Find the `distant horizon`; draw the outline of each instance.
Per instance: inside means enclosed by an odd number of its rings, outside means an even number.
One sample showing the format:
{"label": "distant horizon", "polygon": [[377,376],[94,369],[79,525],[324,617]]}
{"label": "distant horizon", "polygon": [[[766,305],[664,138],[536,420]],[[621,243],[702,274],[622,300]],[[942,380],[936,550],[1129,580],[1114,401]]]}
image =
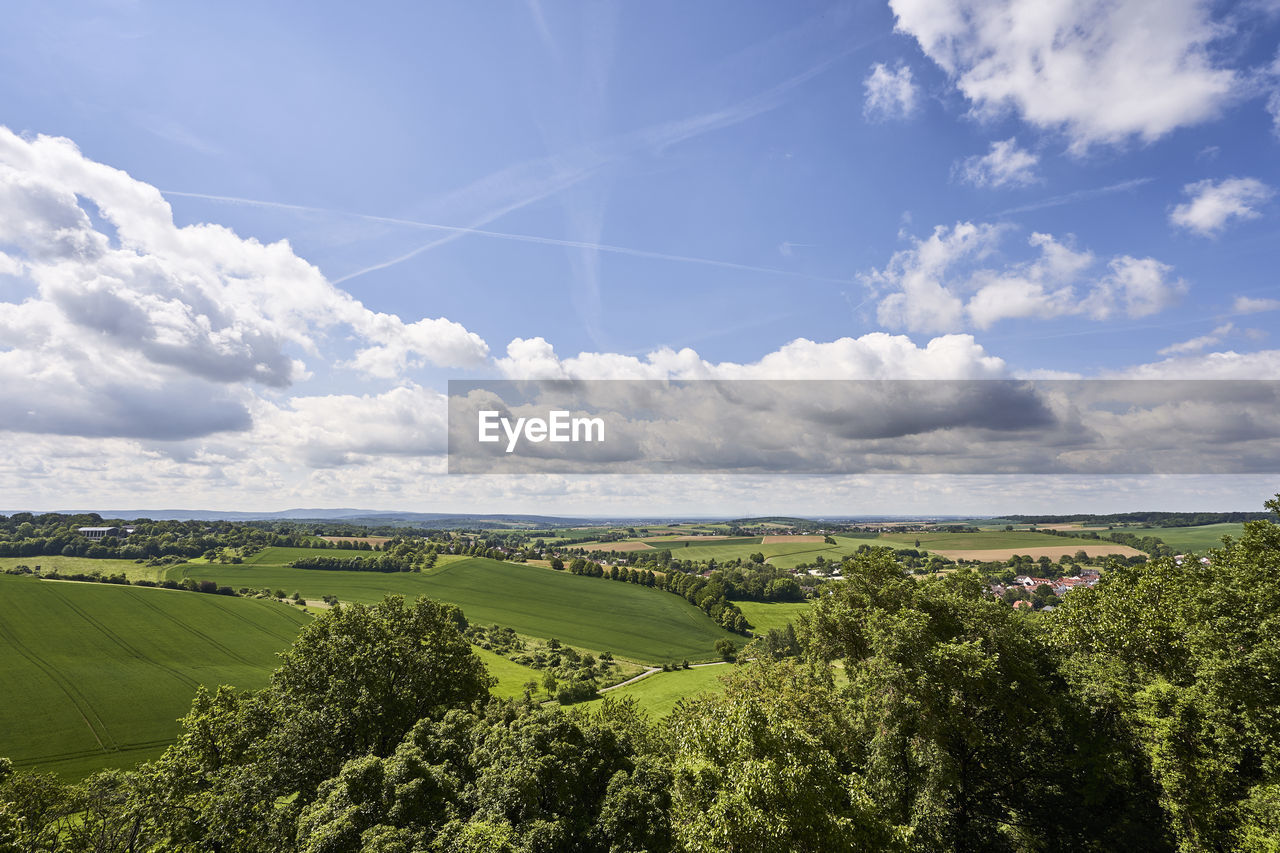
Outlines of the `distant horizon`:
{"label": "distant horizon", "polygon": [[[1216,509],[1202,508],[1190,510],[1138,509],[1103,512],[1072,511],[1062,512],[1016,512],[985,514],[927,513],[871,513],[827,514],[769,513],[746,516],[707,514],[670,515],[614,514],[593,516],[584,514],[554,515],[513,512],[445,512],[314,507],[255,511],[249,510],[175,509],[130,510],[65,509],[57,510],[14,509],[0,511],[0,515],[10,517],[18,513],[70,515],[97,515],[104,519],[136,520],[146,518],[157,520],[223,520],[238,521],[271,520],[310,522],[365,520],[375,520],[381,516],[422,516],[423,520],[440,519],[513,520],[558,522],[565,526],[574,526],[568,522],[657,523],[681,523],[747,521],[762,519],[792,519],[817,522],[826,521],[838,523],[896,521],[953,521],[995,519],[1019,516],[1109,516],[1126,514],[1165,513],[1184,515],[1200,513],[1213,514],[1233,513],[1266,514],[1262,509]],[[309,512],[336,513],[332,515],[304,515]]]}

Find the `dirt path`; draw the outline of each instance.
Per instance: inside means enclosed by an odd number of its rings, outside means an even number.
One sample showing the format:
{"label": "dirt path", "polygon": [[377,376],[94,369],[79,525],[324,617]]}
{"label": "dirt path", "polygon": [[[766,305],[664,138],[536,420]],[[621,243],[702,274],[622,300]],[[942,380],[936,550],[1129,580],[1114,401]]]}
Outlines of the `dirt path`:
{"label": "dirt path", "polygon": [[[598,692],[603,693],[625,686],[648,677],[652,675],[664,671],[659,667],[651,667],[645,671],[625,681],[605,688],[601,688]],[[689,668],[700,668],[704,667],[725,665],[730,662],[724,661],[717,661],[713,662],[691,664]]]}
{"label": "dirt path", "polygon": [[627,680],[601,689],[597,692],[603,693],[617,689],[648,677],[658,672],[663,671],[658,667],[652,667],[639,674]]}

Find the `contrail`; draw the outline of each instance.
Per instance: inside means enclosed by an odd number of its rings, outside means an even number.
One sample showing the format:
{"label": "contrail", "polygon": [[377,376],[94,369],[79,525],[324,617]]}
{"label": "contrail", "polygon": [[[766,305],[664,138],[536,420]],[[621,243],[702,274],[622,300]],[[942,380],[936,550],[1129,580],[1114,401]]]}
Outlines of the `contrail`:
{"label": "contrail", "polygon": [[[615,140],[616,151],[599,162],[588,164],[532,196],[503,206],[477,219],[478,225],[491,222],[505,214],[559,191],[591,175],[606,163],[615,160],[638,147],[662,150],[672,145],[711,131],[734,125],[777,108],[787,93],[827,70],[837,62],[877,41],[878,37],[844,49],[819,61],[804,71],[774,86],[723,109],[664,123],[626,134]],[[363,220],[443,232],[445,236],[393,258],[350,273],[334,280],[338,284],[359,276],[396,265],[464,235],[469,235],[552,246],[590,250],[633,257],[701,265],[732,270],[784,276],[825,283],[847,284],[851,279],[812,275],[796,271],[636,249],[620,246],[487,230],[479,227],[448,225],[237,197],[190,192],[162,190],[162,194],[277,209],[354,217]]]}
{"label": "contrail", "polygon": [[992,217],[999,217],[1073,203],[1113,193],[1132,189],[1153,181],[1149,176],[1125,181],[1099,188],[1080,190],[996,212]]}
{"label": "contrail", "polygon": [[337,279],[333,283],[340,283],[355,276],[393,265],[428,250],[455,236],[468,235],[557,247],[595,250],[607,253],[640,258],[701,265],[733,270],[793,277],[824,283],[848,284],[852,279],[813,275],[798,271],[638,249],[629,247],[508,232],[351,212],[318,207],[185,191],[161,190],[162,194],[169,196],[196,198],[219,202],[276,209],[344,216],[370,221],[442,232],[451,236],[419,247],[399,257]]}

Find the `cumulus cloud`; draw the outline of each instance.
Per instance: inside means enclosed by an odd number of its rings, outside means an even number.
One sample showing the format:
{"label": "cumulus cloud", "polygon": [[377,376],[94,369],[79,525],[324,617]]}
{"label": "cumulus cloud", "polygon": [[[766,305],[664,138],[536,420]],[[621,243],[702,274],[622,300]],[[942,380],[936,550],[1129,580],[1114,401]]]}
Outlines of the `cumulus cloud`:
{"label": "cumulus cloud", "polygon": [[863,83],[865,92],[863,112],[866,117],[873,120],[884,120],[909,117],[916,111],[918,100],[918,90],[913,80],[910,68],[900,64],[892,70],[884,63],[875,63]]}
{"label": "cumulus cloud", "polygon": [[979,187],[999,188],[1028,186],[1039,181],[1035,168],[1039,161],[1038,156],[1018,146],[1015,137],[1006,140],[993,142],[987,154],[972,156],[956,164],[952,172],[958,180]]}
{"label": "cumulus cloud", "polygon": [[931,333],[954,331],[969,324],[985,330],[1001,320],[1015,318],[1046,318],[1085,313],[1102,320],[1119,313],[1132,317],[1148,316],[1175,303],[1187,289],[1185,283],[1172,276],[1172,268],[1152,258],[1117,257],[1109,261],[1106,272],[1096,276],[1087,275],[1097,262],[1093,254],[1046,233],[1032,233],[1027,243],[1036,253],[1030,260],[988,265],[998,255],[1001,241],[1011,229],[1007,226],[962,222],[950,227],[938,226],[924,239],[914,238],[909,248],[897,251],[884,268],[864,273],[860,278],[878,300],[877,318],[885,327]]}
{"label": "cumulus cloud", "polygon": [[308,375],[302,356],[323,358],[327,335],[334,330],[351,333],[358,347],[350,366],[370,375],[389,378],[421,365],[472,366],[483,363],[488,351],[482,339],[444,318],[406,323],[396,316],[374,312],[328,281],[318,269],[296,255],[286,241],[264,244],[217,225],[176,226],[169,206],[156,188],[84,156],[70,140],[42,136],[28,140],[0,127],[0,274],[18,276],[25,287],[22,301],[0,301],[0,381],[16,390],[0,420],[0,429],[177,439],[205,433],[248,428],[254,389],[283,389]]}
{"label": "cumulus cloud", "polygon": [[1184,193],[1192,199],[1174,207],[1169,218],[1173,224],[1205,236],[1213,236],[1219,233],[1233,220],[1240,221],[1258,218],[1261,214],[1258,208],[1272,198],[1275,190],[1255,178],[1233,178],[1217,182],[1206,180],[1189,184],[1184,187]]}
{"label": "cumulus cloud", "polygon": [[1248,314],[1265,312],[1280,309],[1280,299],[1262,298],[1256,298],[1241,295],[1235,298],[1232,309],[1233,313]]}
{"label": "cumulus cloud", "polygon": [[438,456],[446,451],[446,396],[411,383],[377,394],[295,396],[280,404],[259,400],[254,409],[255,430],[250,441],[264,454],[293,456],[297,462],[313,469],[358,464],[380,464],[387,457],[423,457]]}
{"label": "cumulus cloud", "polygon": [[829,342],[816,342],[800,337],[753,363],[708,362],[691,349],[660,348],[642,358],[608,353],[582,353],[564,360],[556,354],[553,345],[542,338],[514,339],[507,347],[507,357],[494,360],[502,375],[511,379],[933,379],[995,378],[1006,374],[1004,361],[987,353],[969,334],[938,336],[921,348],[905,336],[876,332],[856,338],[845,337]]}
{"label": "cumulus cloud", "polygon": [[1097,319],[1107,319],[1119,313],[1131,318],[1150,316],[1175,305],[1188,290],[1184,281],[1172,277],[1172,267],[1151,258],[1136,258],[1126,255],[1110,260],[1108,273],[1102,278],[1084,302],[1092,316]]}
{"label": "cumulus cloud", "polygon": [[1158,4],[1142,0],[1092,0],[1076,3],[1045,3],[1040,0],[890,0],[899,30],[914,37],[928,56],[954,78],[958,88],[980,115],[1012,109],[1036,128],[1065,130],[1077,152],[1095,143],[1118,143],[1135,136],[1148,143],[1180,127],[1193,125],[1215,117],[1238,83],[1237,73],[1215,64],[1208,45],[1222,33],[1209,16],[1209,6],[1199,0],[1170,0]]}

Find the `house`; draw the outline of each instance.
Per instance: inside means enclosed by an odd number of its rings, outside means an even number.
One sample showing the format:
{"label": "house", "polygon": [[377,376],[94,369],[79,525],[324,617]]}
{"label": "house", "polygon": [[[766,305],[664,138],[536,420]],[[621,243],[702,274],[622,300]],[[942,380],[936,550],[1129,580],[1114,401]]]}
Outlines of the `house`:
{"label": "house", "polygon": [[76,529],[78,533],[88,539],[93,540],[99,540],[111,536],[116,536],[118,528],[111,526],[105,527],[81,527]]}

